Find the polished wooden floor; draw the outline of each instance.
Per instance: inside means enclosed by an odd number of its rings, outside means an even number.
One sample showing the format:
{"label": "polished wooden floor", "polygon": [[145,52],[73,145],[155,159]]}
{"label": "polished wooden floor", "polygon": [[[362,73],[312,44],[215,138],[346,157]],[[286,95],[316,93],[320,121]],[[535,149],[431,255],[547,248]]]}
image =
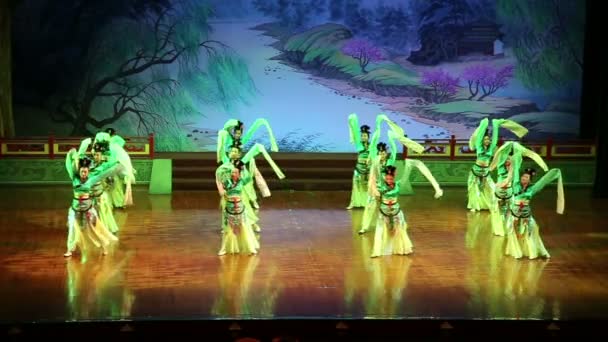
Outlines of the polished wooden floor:
{"label": "polished wooden floor", "polygon": [[419,188],[416,195],[402,199],[416,253],[406,257],[370,258],[371,235],[361,237],[356,233],[363,211],[344,211],[349,196],[348,192],[276,192],[262,203],[261,220],[261,254],[254,257],[216,255],[220,244],[218,198],[214,192],[177,192],[170,196],[150,196],[141,188],[134,193],[136,206],[115,214],[122,227],[119,243],[109,256],[91,255],[86,259],[61,257],[65,247],[67,206],[72,195],[66,187],[0,188],[0,299],[0,322],[129,319],[267,318],[303,317],[308,318],[464,318],[553,319],[564,320],[608,317],[608,201],[593,201],[587,189],[567,189],[566,213],[562,217],[554,213],[555,195],[549,188],[535,200],[535,213],[546,245],[552,255],[551,260],[515,260],[503,256],[504,239],[491,236],[487,214],[470,214],[464,208],[465,191],[461,188],[447,188],[442,200],[433,200],[430,188]]}

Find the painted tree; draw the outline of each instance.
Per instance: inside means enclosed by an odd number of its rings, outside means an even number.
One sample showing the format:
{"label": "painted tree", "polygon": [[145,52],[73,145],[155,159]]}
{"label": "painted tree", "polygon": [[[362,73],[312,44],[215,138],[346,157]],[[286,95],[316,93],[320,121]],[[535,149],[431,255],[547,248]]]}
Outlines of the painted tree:
{"label": "painted tree", "polygon": [[[201,66],[199,62],[201,50],[208,58],[207,67],[211,69],[218,63],[225,69],[233,65],[230,58],[235,58],[222,43],[209,38],[209,28],[207,20],[212,14],[211,8],[199,2],[180,1],[159,11],[149,11],[140,19],[123,19],[114,21],[103,30],[99,39],[94,41],[86,60],[89,67],[85,70],[84,82],[78,85],[75,91],[69,92],[58,98],[51,115],[52,121],[72,124],[72,135],[90,135],[90,126],[99,129],[123,119],[128,119],[139,133],[146,134],[178,123],[175,113],[194,113],[196,107],[189,92],[181,86],[178,77],[170,70],[174,65],[183,74],[200,72]],[[219,75],[204,78],[207,89],[222,87],[224,79],[231,79],[235,76],[225,72]],[[110,108],[109,113],[105,115],[98,113],[99,108]]]}
{"label": "painted tree", "polygon": [[523,84],[530,88],[551,89],[565,85],[571,82],[580,80],[583,68],[584,24],[585,26],[585,3],[580,1],[560,0],[532,1],[522,0],[498,0],[497,5],[497,12],[498,18],[506,33],[504,42],[511,46],[518,63],[516,77],[521,80]]}
{"label": "painted tree", "polygon": [[343,54],[350,56],[358,61],[360,66],[363,73],[367,73],[366,68],[370,62],[375,62],[380,61],[385,59],[381,49],[380,49],[367,40],[363,39],[354,39],[347,41],[343,46],[341,50]]}
{"label": "painted tree", "polygon": [[432,70],[423,72],[421,80],[422,85],[429,87],[433,90],[433,101],[437,103],[444,102],[456,94],[458,86],[459,79],[452,76],[447,72],[441,69]]}
{"label": "painted tree", "polygon": [[496,68],[490,65],[479,63],[466,68],[461,75],[461,78],[467,82],[470,94],[469,101],[476,97],[481,90],[481,95],[478,99],[478,101],[482,101],[486,97],[493,94],[501,88],[506,87],[508,84],[509,79],[513,77],[514,67],[511,65],[500,68]]}

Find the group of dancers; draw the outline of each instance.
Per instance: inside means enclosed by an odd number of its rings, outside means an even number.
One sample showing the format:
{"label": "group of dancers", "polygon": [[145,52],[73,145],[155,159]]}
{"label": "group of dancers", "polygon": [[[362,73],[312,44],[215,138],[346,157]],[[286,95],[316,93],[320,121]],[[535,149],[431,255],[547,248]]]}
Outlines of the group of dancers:
{"label": "group of dancers", "polygon": [[[469,140],[469,148],[477,154],[468,178],[468,209],[475,211],[490,210],[491,228],[496,237],[507,236],[506,254],[516,258],[550,257],[541,239],[538,226],[532,215],[531,204],[532,197],[556,179],[558,184],[557,213],[562,214],[564,209],[564,193],[560,169],[549,169],[540,156],[516,141],[508,141],[498,148],[499,131],[506,128],[520,138],[527,134],[526,128],[510,120],[493,119],[489,133],[490,120],[486,118],[481,121]],[[367,125],[360,125],[355,113],[347,117],[351,143],[356,147],[358,155],[352,181],[352,195],[347,209],[364,208],[360,235],[375,230],[371,257],[390,255],[407,255],[413,253],[413,245],[408,235],[408,225],[398,199],[404,188],[411,189],[409,179],[413,168],[417,169],[433,186],[436,199],[442,197],[443,191],[427,166],[419,160],[406,158],[398,176],[396,164],[399,143],[417,155],[424,152],[425,147],[408,138],[403,129],[384,115],[377,115],[374,131]],[[94,140],[85,138],[78,150],[72,149],[66,157],[66,167],[72,180],[74,196],[68,217],[68,237],[66,258],[78,249],[83,250],[90,244],[102,249],[103,254],[107,253],[108,244],[118,240],[116,234],[119,229],[113,217],[113,208],[124,208],[132,203],[131,186],[135,181],[135,172],[124,146],[124,140],[110,129],[96,135]],[[259,206],[257,192],[264,198],[271,195],[268,185],[256,165],[255,158],[262,155],[280,180],[286,177],[262,144],[254,141],[254,134],[262,127],[266,128],[272,152],[278,152],[278,146],[268,121],[260,117],[246,130],[243,122],[234,119],[227,121],[218,134],[216,184],[220,198],[222,239],[218,255],[235,254],[255,255],[260,251],[259,235],[261,231],[258,214]],[[522,167],[524,157],[530,158],[546,173],[535,183],[536,170]],[[384,123],[387,127],[386,142],[382,141]],[[497,169],[498,178],[495,183],[490,173]],[[92,143],[91,153],[86,152]]]}
{"label": "group of dancers", "polygon": [[103,255],[107,254],[109,245],[118,240],[119,227],[113,215],[114,209],[122,209],[133,204],[131,187],[135,182],[136,172],[133,167],[129,156],[124,148],[125,140],[117,134],[114,129],[110,128],[103,132],[97,133],[95,137],[84,139],[77,150],[71,148],[66,157],[65,167],[72,182],[73,195],[72,202],[68,212],[67,226],[68,230],[66,257],[70,257],[76,252],[84,253],[91,248],[100,248]]}

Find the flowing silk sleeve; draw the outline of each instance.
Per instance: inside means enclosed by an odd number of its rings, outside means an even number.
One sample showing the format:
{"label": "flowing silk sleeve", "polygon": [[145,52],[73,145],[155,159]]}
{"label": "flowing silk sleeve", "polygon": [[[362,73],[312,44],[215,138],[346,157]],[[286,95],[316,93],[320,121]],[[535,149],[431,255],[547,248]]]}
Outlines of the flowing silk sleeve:
{"label": "flowing silk sleeve", "polygon": [[490,172],[491,171],[495,169],[502,167],[508,158],[510,152],[513,148],[513,142],[509,141],[509,142],[504,143],[501,147],[497,149],[494,155],[491,163],[489,167]]}
{"label": "flowing silk sleeve", "polygon": [[394,139],[398,140],[398,141],[410,150],[418,154],[424,152],[425,148],[420,144],[404,136],[403,135],[399,136],[395,133],[391,132],[389,132],[389,137],[392,135]]}
{"label": "flowing silk sleeve", "polygon": [[513,155],[511,159],[512,177],[512,184],[514,191],[516,191],[521,187],[520,180],[520,175],[521,169],[523,162],[523,157],[520,149],[514,147],[513,151]]}
{"label": "flowing silk sleeve", "polygon": [[252,177],[261,193],[262,197],[270,197],[271,193],[267,184],[261,173],[257,167],[256,163],[255,162],[255,158],[249,162],[249,172]]}
{"label": "flowing silk sleeve", "polygon": [[284,179],[285,176],[279,167],[275,163],[270,156],[264,147],[264,146],[258,143],[253,146],[242,159],[243,163],[247,163],[257,156],[257,155],[262,154],[275,173],[279,179]]}
{"label": "flowing silk sleeve", "polygon": [[239,181],[244,185],[248,184],[248,183],[252,182],[253,178],[251,174],[250,174],[248,170],[246,170],[241,173],[241,177]]}
{"label": "flowing silk sleeve", "polygon": [[271,146],[271,152],[278,152],[278,146],[275,137],[271,128],[267,120],[262,118],[258,118],[251,126],[244,135],[242,139],[243,144],[247,144],[251,139],[255,133],[261,126],[265,126],[267,130]]}
{"label": "flowing silk sleeve", "polygon": [[135,171],[132,165],[131,159],[127,152],[120,145],[112,143],[110,145],[111,155],[113,156],[114,160],[121,164],[123,168],[121,172],[127,182],[131,184],[135,184]]}
{"label": "flowing silk sleeve", "polygon": [[391,120],[384,114],[380,114],[377,118],[377,124],[383,122],[384,122],[389,126],[390,130],[394,132],[396,136],[404,136],[405,134],[404,130],[401,127]]}
{"label": "flowing silk sleeve", "polygon": [[488,126],[489,122],[488,118],[484,118],[476,129],[471,136],[469,140],[469,149],[473,151],[480,150],[482,149],[484,133],[486,130]]}
{"label": "flowing silk sleeve", "polygon": [[111,136],[110,141],[110,143],[116,144],[123,148],[125,147],[126,142],[122,137],[118,135],[113,135],[115,136]]}
{"label": "flowing silk sleeve", "polygon": [[379,172],[381,172],[379,169],[379,157],[374,157],[372,159],[369,178],[368,183],[368,194],[374,196],[376,195],[378,190],[377,187],[377,182],[380,177]]}
{"label": "flowing silk sleeve", "polygon": [[368,160],[371,165],[372,160],[377,156],[378,152],[377,145],[379,141],[380,134],[380,130],[376,130],[372,135],[370,141],[368,150],[369,150],[368,156]]}
{"label": "flowing silk sleeve", "polygon": [[532,159],[543,171],[547,172],[549,169],[546,163],[540,155],[533,151],[525,147],[518,143],[514,143],[514,148],[523,156],[521,157],[526,157]]}
{"label": "flowing silk sleeve", "polygon": [[238,120],[236,119],[231,119],[227,121],[226,122],[222,129],[226,131],[228,131],[232,128],[238,125]]}
{"label": "flowing silk sleeve", "polygon": [[390,165],[394,165],[397,158],[397,153],[398,153],[397,149],[397,145],[395,141],[396,139],[394,132],[390,131],[388,133],[388,139],[390,151],[390,154],[388,158],[387,164]]}
{"label": "flowing silk sleeve", "polygon": [[418,160],[412,159],[408,159],[408,162],[411,162],[412,166],[417,168],[426,179],[430,182],[433,187],[435,191],[435,198],[439,198],[443,196],[443,192],[441,188],[433,175],[426,165],[422,162]]}
{"label": "flowing silk sleeve", "polygon": [[88,179],[83,185],[83,187],[89,188],[93,185],[108,177],[120,172],[123,167],[121,164],[116,161],[114,162],[107,162],[103,163],[100,167],[96,168],[96,172],[91,172]]}
{"label": "flowing silk sleeve", "polygon": [[520,124],[512,120],[505,119],[504,118],[500,124],[500,127],[508,130],[515,134],[518,138],[522,138],[524,136],[528,133],[528,129]]}
{"label": "flowing silk sleeve", "polygon": [[370,164],[376,157],[378,152],[377,148],[377,144],[379,143],[382,131],[381,128],[382,119],[380,115],[376,117],[376,120],[374,132],[370,138],[369,149],[369,158]]}
{"label": "flowing silk sleeve", "polygon": [[226,151],[225,153],[226,144],[228,133],[229,132],[223,129],[218,132],[217,148],[216,151],[217,161],[218,163],[223,162],[224,162]]}
{"label": "flowing silk sleeve", "polygon": [[[505,120],[503,119],[496,119],[492,120],[492,134],[490,148],[489,147],[490,154],[494,154],[494,152],[498,146],[499,134],[500,129],[501,125]],[[482,134],[482,139],[481,144],[483,144],[483,136]],[[480,149],[477,150],[481,150],[481,147]]]}
{"label": "flowing silk sleeve", "polygon": [[78,155],[81,156],[85,155],[91,143],[91,138],[87,138],[83,140],[82,140],[79,146],[78,151]]}
{"label": "flowing silk sleeve", "polygon": [[357,150],[358,151],[362,149],[363,149],[360,138],[359,129],[360,129],[359,125],[359,121],[357,115],[353,113],[349,115],[348,120],[349,131],[350,143],[354,145]]}
{"label": "flowing silk sleeve", "polygon": [[66,156],[65,163],[66,170],[68,174],[70,179],[73,180],[76,172],[78,172],[77,167],[78,160],[77,153],[76,149],[71,149],[67,154]]}
{"label": "flowing silk sleeve", "polygon": [[563,214],[565,206],[565,198],[561,170],[555,168],[550,170],[542,177],[536,182],[532,185],[530,191],[532,196],[533,196],[542,190],[546,186],[551,183],[555,180],[557,180],[557,205],[556,212],[559,214]]}

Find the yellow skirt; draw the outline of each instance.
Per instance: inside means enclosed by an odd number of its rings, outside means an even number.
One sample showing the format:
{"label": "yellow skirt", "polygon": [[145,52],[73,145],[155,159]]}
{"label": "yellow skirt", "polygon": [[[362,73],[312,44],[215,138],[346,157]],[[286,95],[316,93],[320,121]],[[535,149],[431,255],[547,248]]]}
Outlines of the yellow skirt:
{"label": "yellow skirt", "polygon": [[120,230],[117,224],[113,213],[113,209],[112,200],[109,192],[104,191],[101,196],[96,198],[96,204],[95,208],[98,213],[99,219],[108,230],[113,233],[116,233]]}
{"label": "yellow skirt", "polygon": [[467,208],[473,211],[489,210],[491,207],[493,202],[495,183],[489,175],[481,179],[473,174],[471,170],[468,179],[468,201]]}
{"label": "yellow skirt", "polygon": [[502,200],[495,196],[490,212],[491,212],[491,223],[493,234],[499,236],[505,236],[506,231],[507,215],[511,203],[511,199]]}
{"label": "yellow skirt", "polygon": [[407,225],[402,210],[394,218],[393,226],[391,229],[389,219],[383,215],[378,215],[372,251],[372,257],[376,257],[384,255],[406,255],[413,252],[413,245],[407,233]]}
{"label": "yellow skirt", "polygon": [[378,207],[378,201],[372,196],[368,196],[368,202],[365,207],[362,219],[362,226],[359,233],[364,233],[370,230],[371,227],[377,220],[379,212]]}
{"label": "yellow skirt", "polygon": [[351,199],[349,204],[349,208],[358,208],[365,207],[367,203],[368,195],[368,182],[366,178],[362,175],[358,175],[356,171],[353,177],[352,184],[352,188]]}
{"label": "yellow skirt", "polygon": [[98,217],[96,210],[93,207],[86,212],[77,212],[70,207],[68,214],[68,229],[67,248],[68,252],[74,252],[77,248],[84,254],[93,247],[100,248],[105,252],[110,243],[119,239],[109,231]]}
{"label": "yellow skirt", "polygon": [[[535,259],[540,257],[545,258],[550,258],[550,255],[544,245],[539,233],[539,227],[532,216],[526,219],[518,219],[512,215],[509,215],[507,222],[507,240],[506,255],[508,255],[518,259],[524,257],[531,259]],[[520,233],[523,224],[524,231]]]}
{"label": "yellow skirt", "polygon": [[248,217],[245,213],[238,215],[232,215],[223,211],[222,224],[222,230],[223,230],[221,246],[218,255],[233,254],[244,254],[248,255],[257,254],[260,248],[259,242],[256,237],[253,229]]}

